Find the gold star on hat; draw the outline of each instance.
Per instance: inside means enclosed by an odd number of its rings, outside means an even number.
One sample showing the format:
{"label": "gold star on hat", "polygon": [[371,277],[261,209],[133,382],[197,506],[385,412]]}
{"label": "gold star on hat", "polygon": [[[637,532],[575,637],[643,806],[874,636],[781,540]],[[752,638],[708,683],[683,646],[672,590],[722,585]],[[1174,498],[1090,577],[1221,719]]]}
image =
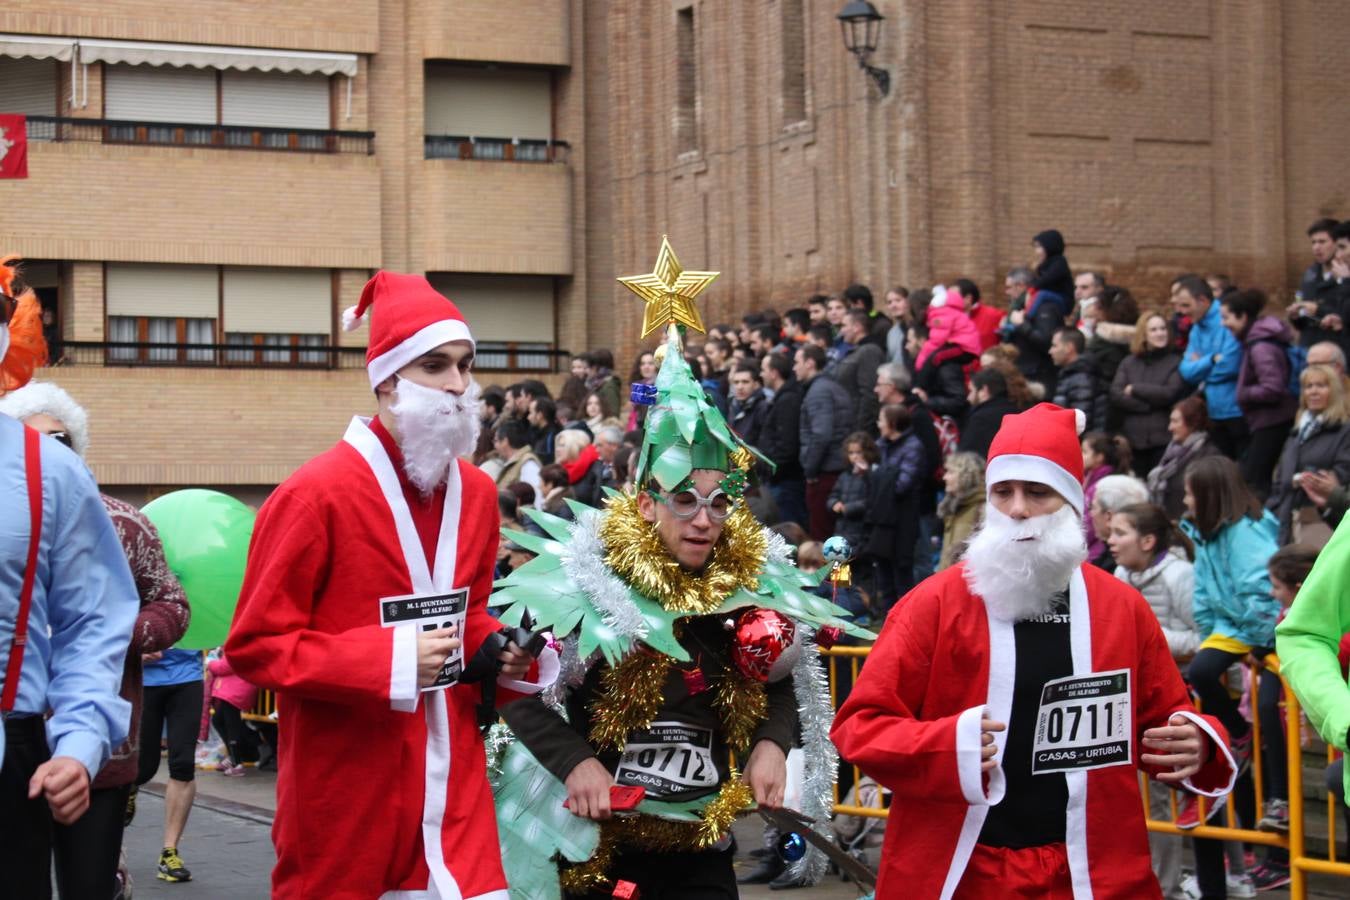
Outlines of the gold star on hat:
{"label": "gold star on hat", "polygon": [[653,272],[645,275],[618,278],[617,280],[646,303],[641,337],[645,337],[671,323],[682,324],[701,333],[705,330],[693,300],[717,278],[720,272],[685,271],[681,267],[669,244],[667,237],[663,235],[662,243]]}

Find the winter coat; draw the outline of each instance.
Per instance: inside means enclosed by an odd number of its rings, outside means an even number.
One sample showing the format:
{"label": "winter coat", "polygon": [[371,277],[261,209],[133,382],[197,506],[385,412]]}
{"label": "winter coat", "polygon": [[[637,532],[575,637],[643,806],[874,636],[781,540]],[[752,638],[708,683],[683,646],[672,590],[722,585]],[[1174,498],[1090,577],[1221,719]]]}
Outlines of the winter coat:
{"label": "winter coat", "polygon": [[967,309],[966,313],[968,317],[974,324],[979,336],[981,353],[999,342],[998,330],[1005,314],[1003,309],[979,302],[973,309]]}
{"label": "winter coat", "polygon": [[570,485],[577,501],[592,507],[599,508],[604,498],[603,490],[604,484],[604,463],[596,457],[584,471],[576,481]]}
{"label": "winter coat", "polygon": [[969,407],[965,367],[977,357],[960,346],[948,344],[931,354],[917,372],[914,385],[927,395],[926,404],[931,410],[941,416],[950,416],[960,425]]}
{"label": "winter coat", "polygon": [[1316,304],[1317,310],[1313,321],[1304,320],[1298,330],[1298,343],[1305,348],[1321,341],[1331,341],[1344,347],[1350,338],[1344,329],[1339,332],[1329,331],[1320,326],[1320,320],[1327,315],[1334,314],[1345,316],[1347,312],[1344,293],[1334,277],[1323,273],[1322,266],[1316,262],[1312,262],[1300,278],[1299,292],[1303,301]]}
{"label": "winter coat", "polygon": [[971,408],[968,413],[958,441],[958,450],[976,453],[986,458],[992,441],[1001,426],[1004,416],[1019,413],[1018,407],[1005,395],[992,398]]}
{"label": "winter coat", "polygon": [[1063,327],[1069,306],[1067,297],[1072,296],[1072,291],[1063,295],[1041,290],[1034,298],[1028,297],[1029,308],[1022,323],[1012,328],[1009,341],[1020,351],[1016,363],[1019,369],[1028,380],[1039,382],[1045,386],[1047,396],[1052,396],[1055,388],[1056,374],[1049,352],[1054,334]]}
{"label": "winter coat", "polygon": [[965,314],[962,297],[954,291],[948,291],[943,305],[930,305],[925,316],[929,333],[916,360],[916,368],[922,369],[931,356],[946,345],[954,345],[976,358],[983,350],[979,332],[974,322]]}
{"label": "winter coat", "polygon": [[1219,451],[1204,432],[1196,432],[1189,437],[1190,444],[1170,442],[1166,448],[1162,460],[1146,477],[1151,502],[1163,508],[1171,520],[1178,520],[1185,511],[1184,505],[1185,471],[1190,464],[1204,457],[1219,455]]}
{"label": "winter coat", "polygon": [[1121,363],[1130,353],[1128,343],[1124,344],[1110,340],[1103,336],[1100,329],[1087,342],[1083,356],[1092,363],[1103,383],[1111,383]]}
{"label": "winter coat", "polygon": [[1287,350],[1295,338],[1292,330],[1287,323],[1272,316],[1261,316],[1251,324],[1242,340],[1242,356],[1237,382],[1237,400],[1251,430],[1291,423],[1297,410],[1297,401],[1289,391],[1290,365]]}
{"label": "winter coat", "polygon": [[869,487],[872,470],[860,473],[851,467],[846,471],[840,474],[827,500],[827,508],[833,510],[836,503],[844,503],[844,512],[836,514],[835,534],[844,537],[856,553],[866,546],[868,529],[865,521],[869,496]]}
{"label": "winter coat", "polygon": [[985,497],[979,492],[964,498],[957,506],[955,511],[943,515],[943,541],[937,571],[945,569],[959,561],[973,533],[980,523],[983,515]]}
{"label": "winter coat", "polygon": [[[927,462],[924,444],[912,426],[893,440],[879,439],[877,445],[881,459],[871,472],[868,504],[865,521],[871,527],[864,553],[875,557],[888,560],[901,567],[913,562],[921,498],[932,466]],[[915,411],[915,417],[928,414],[919,406]]]}
{"label": "winter coat", "polygon": [[1216,534],[1206,540],[1189,519],[1182,519],[1181,527],[1195,545],[1193,614],[1200,636],[1223,635],[1254,647],[1273,647],[1275,625],[1281,606],[1271,595],[1267,563],[1277,548],[1277,522],[1269,512],[1264,512],[1259,520],[1244,517],[1236,523],[1220,527]]}
{"label": "winter coat", "polygon": [[1192,385],[1203,384],[1209,418],[1215,422],[1241,418],[1242,412],[1237,402],[1237,380],[1242,358],[1242,350],[1236,338],[1221,323],[1219,303],[1213,302],[1206,314],[1192,325],[1184,357],[1180,364],[1181,376]]}
{"label": "winter coat", "polygon": [[222,654],[221,658],[209,660],[206,665],[213,678],[211,690],[211,698],[222,700],[243,711],[251,710],[255,703],[257,691],[256,687],[235,673],[228,660]]}
{"label": "winter coat", "polygon": [[1094,365],[1085,357],[1081,357],[1060,370],[1053,402],[1061,407],[1081,410],[1085,414],[1087,422],[1086,431],[1099,431],[1105,428],[1108,394],[1106,386],[1102,384]]}
{"label": "winter coat", "polygon": [[1317,424],[1301,439],[1300,434],[1303,430],[1300,422],[1286,442],[1276,466],[1271,494],[1265,506],[1274,513],[1279,525],[1279,540],[1281,546],[1292,542],[1293,521],[1300,509],[1312,505],[1306,494],[1293,483],[1294,474],[1312,470],[1332,470],[1342,484],[1350,484],[1350,423],[1339,425]]}
{"label": "winter coat", "polygon": [[854,401],[840,384],[825,374],[818,374],[805,385],[799,429],[800,444],[799,458],[806,479],[814,479],[822,474],[842,472],[846,465],[842,442],[854,430]]}
{"label": "winter coat", "polygon": [[[1186,386],[1179,372],[1180,352],[1167,348],[1128,356],[1121,363],[1112,382],[1109,393],[1110,403],[1122,413],[1121,431],[1135,451],[1165,447],[1171,439],[1167,429],[1171,408],[1185,394]],[[1130,395],[1125,394],[1125,386],[1133,386]]]}
{"label": "winter coat", "polygon": [[1198,649],[1203,636],[1199,631],[1194,617],[1193,600],[1195,584],[1194,566],[1178,548],[1172,548],[1146,569],[1138,572],[1117,565],[1115,575],[1142,594],[1156,615],[1174,659],[1183,660],[1192,657]]}
{"label": "winter coat", "polygon": [[746,442],[752,446],[758,447],[763,424],[768,412],[768,403],[762,389],[757,389],[743,402],[732,398],[730,404],[728,422],[732,430]]}
{"label": "winter coat", "polygon": [[757,448],[775,465],[772,473],[768,475],[769,483],[797,481],[803,477],[799,453],[800,447],[800,422],[802,410],[803,391],[800,382],[791,378],[780,387],[769,402],[760,433],[760,442]]}
{"label": "winter coat", "polygon": [[923,485],[927,471],[926,458],[922,443],[911,426],[893,440],[879,439],[877,445],[881,460],[878,466],[889,470],[893,493],[898,496],[910,494]]}
{"label": "winter coat", "polygon": [[885,350],[874,336],[868,336],[859,344],[850,348],[838,363],[828,372],[855,401],[855,415],[851,431],[862,431],[875,436],[879,402],[875,393],[878,367],[885,362]]}
{"label": "winter coat", "polygon": [[1096,560],[1103,557],[1109,550],[1105,543],[1105,535],[1097,535],[1090,511],[1093,504],[1098,483],[1104,478],[1115,473],[1114,466],[1103,464],[1085,473],[1084,486],[1084,501],[1083,530],[1090,560]]}
{"label": "winter coat", "polygon": [[1053,292],[1066,299],[1074,295],[1074,284],[1071,269],[1064,255],[1065,245],[1063,237],[1059,231],[1052,229],[1036,234],[1033,240],[1040,244],[1046,253],[1046,259],[1035,270],[1032,286],[1039,290]]}

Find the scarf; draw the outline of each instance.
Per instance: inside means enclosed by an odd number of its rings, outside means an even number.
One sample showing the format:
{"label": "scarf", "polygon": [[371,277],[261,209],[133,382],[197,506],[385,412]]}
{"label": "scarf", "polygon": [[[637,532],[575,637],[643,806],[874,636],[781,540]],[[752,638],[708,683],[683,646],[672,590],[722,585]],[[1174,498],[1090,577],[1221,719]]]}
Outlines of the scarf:
{"label": "scarf", "polygon": [[1195,431],[1180,443],[1173,441],[1169,443],[1159,464],[1147,475],[1146,479],[1151,501],[1160,505],[1168,482],[1177,472],[1182,470],[1189,459],[1207,439],[1207,434],[1202,431]]}
{"label": "scarf", "polygon": [[1301,415],[1296,431],[1298,443],[1303,444],[1322,430],[1324,423],[1324,417],[1320,414],[1315,414],[1306,409]]}
{"label": "scarf", "polygon": [[575,485],[585,476],[591,467],[598,459],[598,452],[592,443],[584,447],[577,459],[570,462],[560,463],[568,475],[569,485]]}

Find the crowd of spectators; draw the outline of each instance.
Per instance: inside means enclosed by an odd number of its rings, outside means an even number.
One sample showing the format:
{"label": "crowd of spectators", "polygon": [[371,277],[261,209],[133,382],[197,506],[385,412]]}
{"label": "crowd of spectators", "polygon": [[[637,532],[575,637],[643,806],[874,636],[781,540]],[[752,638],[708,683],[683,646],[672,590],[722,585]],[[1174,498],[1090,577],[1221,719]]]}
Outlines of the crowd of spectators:
{"label": "crowd of spectators", "polygon": [[[1350,345],[1350,224],[1320,218],[1308,230],[1313,259],[1287,307],[1276,306],[1259,286],[1239,286],[1224,274],[1176,273],[1166,295],[1138,296],[1100,271],[1073,271],[1062,235],[1053,229],[1034,235],[1029,263],[1006,272],[1003,304],[988,303],[975,282],[963,277],[927,288],[890,287],[878,302],[870,287],[857,283],[783,311],[759,310],[687,337],[686,360],[735,431],[774,464],[762,467],[747,500],[761,521],[800,535],[806,549],[837,534],[849,542],[859,619],[875,623],[924,576],[957,562],[984,509],[984,458],[1004,416],[1046,400],[1082,412],[1086,512],[1083,525],[1090,561],[1139,588],[1156,610],[1173,655],[1204,702],[1226,722],[1240,756],[1251,754],[1251,728],[1231,699],[1232,663],[1269,654],[1282,596],[1271,578],[1284,553],[1310,565],[1350,502],[1350,411],[1345,358]],[[532,506],[570,517],[565,499],[592,506],[628,482],[645,408],[630,404],[610,350],[577,355],[556,399],[538,380],[484,389],[484,434],[476,461],[498,479],[504,519],[531,528],[521,509]],[[1229,881],[1265,889],[1288,881],[1287,866],[1277,850],[1248,875],[1229,852]],[[1287,829],[1287,805],[1276,787],[1260,811],[1241,787],[1235,796],[1242,820]],[[1260,715],[1272,717],[1267,735],[1278,735],[1278,678],[1262,679]],[[1155,853],[1165,888],[1178,891],[1177,850],[1160,841]],[[1284,785],[1285,763],[1279,738],[1266,742],[1267,786]],[[653,383],[659,362],[645,350],[635,358],[627,382]],[[1195,860],[1201,868],[1225,865],[1222,845],[1199,841]],[[508,569],[520,547],[504,540],[501,565]],[[1200,816],[1189,807],[1181,819],[1193,828]]]}

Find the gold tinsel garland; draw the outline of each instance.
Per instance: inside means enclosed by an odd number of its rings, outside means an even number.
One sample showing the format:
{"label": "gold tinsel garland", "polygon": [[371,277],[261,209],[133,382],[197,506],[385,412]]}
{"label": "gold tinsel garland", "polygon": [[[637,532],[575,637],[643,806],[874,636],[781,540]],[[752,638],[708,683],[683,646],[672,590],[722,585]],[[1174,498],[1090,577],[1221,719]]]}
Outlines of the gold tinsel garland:
{"label": "gold tinsel garland", "polygon": [[621,845],[657,852],[701,850],[713,845],[730,830],[738,814],[753,804],[753,792],[741,779],[739,773],[733,769],[717,795],[705,806],[700,822],[677,822],[646,815],[615,818],[601,824],[600,839],[595,852],[587,862],[561,872],[562,888],[569,893],[583,893],[610,886],[612,881],[608,874],[617,848]]}
{"label": "gold tinsel garland", "polygon": [[747,678],[737,672],[729,670],[716,687],[713,704],[719,712],[729,746],[735,751],[742,752],[748,749],[754,732],[767,716],[767,696],[764,684]]}
{"label": "gold tinsel garland", "polygon": [[603,674],[601,689],[592,706],[591,744],[598,749],[622,749],[630,733],[649,726],[659,711],[665,682],[673,661],[665,655],[639,648]]}
{"label": "gold tinsel garland", "polygon": [[605,562],[615,573],[644,596],[660,602],[667,611],[699,615],[715,612],[739,588],[755,591],[767,555],[767,542],[760,525],[742,502],[726,521],[721,535],[703,572],[696,574],[684,570],[665,547],[654,526],[641,517],[635,496],[625,496],[610,499],[601,520],[599,537],[606,550]]}

